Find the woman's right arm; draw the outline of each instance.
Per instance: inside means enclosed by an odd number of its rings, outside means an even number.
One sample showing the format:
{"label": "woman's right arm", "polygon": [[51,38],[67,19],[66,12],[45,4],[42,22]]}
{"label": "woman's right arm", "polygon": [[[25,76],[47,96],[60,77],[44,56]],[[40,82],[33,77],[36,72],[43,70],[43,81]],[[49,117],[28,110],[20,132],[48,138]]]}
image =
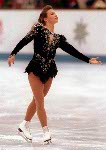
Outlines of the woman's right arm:
{"label": "woman's right arm", "polygon": [[10,67],[12,62],[14,65],[15,56],[21,49],[33,40],[34,36],[36,36],[39,30],[39,26],[36,25],[32,27],[32,28],[22,40],[19,41],[21,42],[19,42],[11,53],[8,59],[8,63]]}

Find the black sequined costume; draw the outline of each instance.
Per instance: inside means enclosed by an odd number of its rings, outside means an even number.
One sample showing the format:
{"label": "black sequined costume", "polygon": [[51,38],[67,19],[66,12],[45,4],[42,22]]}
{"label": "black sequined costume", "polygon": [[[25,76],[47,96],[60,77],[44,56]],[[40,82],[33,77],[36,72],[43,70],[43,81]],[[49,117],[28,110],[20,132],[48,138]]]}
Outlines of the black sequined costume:
{"label": "black sequined costume", "polygon": [[[26,36],[19,42],[11,53],[10,55],[16,54],[26,45],[33,40],[34,40],[34,54],[32,59],[29,63],[25,70],[28,74],[31,72],[32,72],[39,77],[42,82],[44,83],[50,78],[48,77],[52,77],[52,78],[56,76],[58,71],[55,62],[54,57],[55,59],[56,50],[57,48],[61,48],[64,51],[71,55],[88,63],[90,58],[89,58],[78,51],[71,45],[69,44],[64,36],[65,35],[61,35],[54,33],[50,32],[49,29],[48,29],[41,24],[39,23],[37,23],[30,32],[28,32]],[[52,40],[50,40],[50,36],[52,35]]]}

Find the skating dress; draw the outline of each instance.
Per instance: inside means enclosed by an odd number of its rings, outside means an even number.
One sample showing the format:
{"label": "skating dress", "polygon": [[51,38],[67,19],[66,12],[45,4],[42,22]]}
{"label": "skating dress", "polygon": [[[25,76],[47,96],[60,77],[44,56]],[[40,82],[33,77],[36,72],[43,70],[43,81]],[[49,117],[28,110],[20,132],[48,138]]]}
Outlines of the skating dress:
{"label": "skating dress", "polygon": [[57,68],[55,61],[56,50],[57,48],[61,48],[62,50],[75,57],[79,59],[88,63],[89,63],[90,58],[89,58],[78,51],[71,45],[67,42],[67,40],[64,35],[53,33],[48,30],[50,29],[48,29],[41,24],[39,23],[38,23],[32,27],[34,28],[30,30],[23,39],[19,42],[11,53],[10,55],[16,54],[26,45],[33,40],[34,40],[34,52],[33,57],[26,68],[24,73],[28,73],[33,72],[34,75],[38,76],[42,83],[46,83],[46,82],[50,77],[52,78],[56,76],[58,71]]}

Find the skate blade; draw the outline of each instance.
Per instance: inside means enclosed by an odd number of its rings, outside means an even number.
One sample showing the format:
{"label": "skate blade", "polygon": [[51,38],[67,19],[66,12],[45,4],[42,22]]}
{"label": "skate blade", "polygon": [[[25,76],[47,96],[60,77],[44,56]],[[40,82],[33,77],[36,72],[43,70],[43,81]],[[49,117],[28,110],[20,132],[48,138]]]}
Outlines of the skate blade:
{"label": "skate blade", "polygon": [[48,145],[52,143],[51,139],[49,139],[45,141],[44,142],[43,144],[45,145]]}
{"label": "skate blade", "polygon": [[32,140],[27,138],[24,134],[25,133],[21,132],[19,130],[17,131],[20,136],[25,139],[28,143],[32,143]]}

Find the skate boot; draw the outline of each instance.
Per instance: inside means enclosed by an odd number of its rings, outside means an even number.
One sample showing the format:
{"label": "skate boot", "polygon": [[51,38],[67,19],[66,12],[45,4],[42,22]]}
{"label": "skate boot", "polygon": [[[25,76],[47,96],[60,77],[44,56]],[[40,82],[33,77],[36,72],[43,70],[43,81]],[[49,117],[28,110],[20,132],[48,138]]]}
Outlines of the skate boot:
{"label": "skate boot", "polygon": [[51,134],[47,126],[44,126],[43,129],[43,144],[46,145],[44,144],[48,144],[52,143],[51,140]]}
{"label": "skate boot", "polygon": [[25,120],[19,125],[18,129],[18,133],[28,142],[32,142],[32,136],[30,132],[29,125],[30,122]]}

